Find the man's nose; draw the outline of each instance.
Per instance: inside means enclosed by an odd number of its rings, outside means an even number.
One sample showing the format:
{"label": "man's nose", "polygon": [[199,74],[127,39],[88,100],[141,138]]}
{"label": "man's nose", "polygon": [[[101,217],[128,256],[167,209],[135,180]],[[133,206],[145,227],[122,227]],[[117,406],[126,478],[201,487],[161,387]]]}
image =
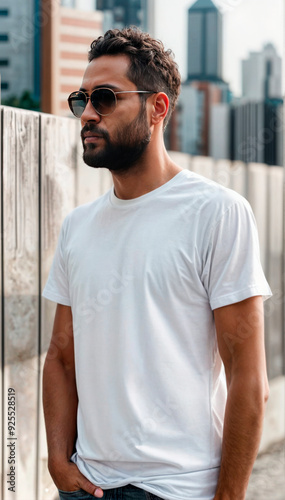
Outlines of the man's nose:
{"label": "man's nose", "polygon": [[81,116],[81,120],[82,128],[87,122],[91,121],[95,121],[93,122],[99,123],[101,119],[101,115],[98,114],[93,106],[91,102],[91,101],[90,97],[87,102],[87,104]]}

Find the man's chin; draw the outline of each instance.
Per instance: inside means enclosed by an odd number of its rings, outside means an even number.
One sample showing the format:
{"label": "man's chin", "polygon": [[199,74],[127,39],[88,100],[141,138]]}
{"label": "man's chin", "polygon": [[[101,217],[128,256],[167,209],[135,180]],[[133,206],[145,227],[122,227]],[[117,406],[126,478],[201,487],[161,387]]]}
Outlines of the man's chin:
{"label": "man's chin", "polygon": [[83,160],[88,166],[95,168],[105,168],[104,162],[103,159],[98,150],[98,147],[92,144],[90,144],[86,147],[84,145]]}
{"label": "man's chin", "polygon": [[101,163],[103,162],[98,161],[97,158],[94,157],[94,155],[86,154],[84,152],[83,157],[83,159],[84,163],[93,168],[107,168]]}
{"label": "man's chin", "polygon": [[86,165],[90,166],[92,168],[104,168],[108,170],[112,173],[123,174],[130,171],[132,167],[132,165],[128,165],[112,164],[112,166],[108,164],[104,161],[94,157],[94,155],[87,154],[83,153],[83,159]]}

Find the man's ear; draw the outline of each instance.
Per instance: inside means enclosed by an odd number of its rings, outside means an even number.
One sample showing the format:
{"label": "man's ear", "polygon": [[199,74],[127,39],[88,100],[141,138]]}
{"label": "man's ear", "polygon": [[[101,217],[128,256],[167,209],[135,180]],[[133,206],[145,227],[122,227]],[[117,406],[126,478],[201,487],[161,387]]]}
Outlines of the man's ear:
{"label": "man's ear", "polygon": [[163,121],[165,117],[167,114],[169,107],[169,99],[167,95],[163,92],[160,92],[156,94],[155,93],[154,98],[152,104],[151,121],[151,125],[156,125],[162,121]]}

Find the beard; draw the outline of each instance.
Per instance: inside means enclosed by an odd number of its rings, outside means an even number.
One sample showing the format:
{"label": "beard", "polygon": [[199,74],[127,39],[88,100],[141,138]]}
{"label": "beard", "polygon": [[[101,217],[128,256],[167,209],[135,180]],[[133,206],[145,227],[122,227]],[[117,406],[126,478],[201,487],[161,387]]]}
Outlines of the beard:
{"label": "beard", "polygon": [[[141,111],[135,119],[127,125],[118,129],[115,139],[111,141],[109,133],[105,130],[91,123],[86,123],[81,132],[81,136],[84,150],[83,155],[84,162],[89,166],[95,168],[106,168],[112,172],[125,173],[137,166],[138,162],[142,157],[151,139],[151,133],[147,121],[146,111],[143,105]],[[90,143],[84,144],[84,134],[87,132],[97,133],[102,137],[105,142],[105,147],[98,148],[97,144]]]}

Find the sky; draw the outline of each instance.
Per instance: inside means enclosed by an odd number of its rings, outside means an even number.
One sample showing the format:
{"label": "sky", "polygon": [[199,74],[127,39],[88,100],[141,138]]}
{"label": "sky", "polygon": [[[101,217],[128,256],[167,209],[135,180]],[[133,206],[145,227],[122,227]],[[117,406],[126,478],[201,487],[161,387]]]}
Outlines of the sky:
{"label": "sky", "polygon": [[[283,41],[284,7],[283,0],[213,0],[223,13],[223,79],[229,83],[234,95],[239,96],[241,92],[241,60],[247,58],[250,51],[260,51],[265,43],[272,42],[276,47],[278,54],[283,58]],[[154,0],[155,8],[155,31],[154,36],[162,41],[166,47],[172,49],[179,66],[182,78],[186,79],[187,63],[187,10],[193,4],[195,0]],[[283,76],[283,94],[285,91],[285,80]]]}

